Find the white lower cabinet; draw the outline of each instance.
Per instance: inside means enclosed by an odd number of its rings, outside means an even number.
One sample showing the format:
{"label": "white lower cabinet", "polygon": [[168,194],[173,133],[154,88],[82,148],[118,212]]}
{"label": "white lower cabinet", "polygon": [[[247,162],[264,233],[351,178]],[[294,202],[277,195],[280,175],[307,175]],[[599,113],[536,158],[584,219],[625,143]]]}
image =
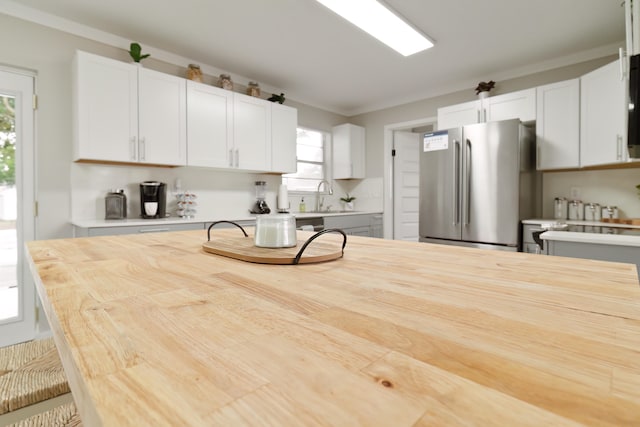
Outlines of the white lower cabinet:
{"label": "white lower cabinet", "polygon": [[640,247],[636,246],[627,246],[604,244],[566,241],[546,240],[544,244],[548,246],[548,254],[553,255],[566,257],[628,263],[634,264],[640,273]]}
{"label": "white lower cabinet", "polygon": [[537,170],[548,170],[568,168],[579,168],[580,162],[580,78],[537,87],[537,120],[536,124]]}
{"label": "white lower cabinet", "polygon": [[205,223],[201,222],[194,222],[196,223],[169,224],[155,223],[147,225],[130,225],[99,227],[84,227],[74,226],[74,237],[83,237],[102,236],[115,235],[132,234],[151,233],[192,230],[204,230]]}
{"label": "white lower cabinet", "polygon": [[626,81],[620,78],[620,61],[615,61],[581,77],[580,144],[580,167],[616,163],[626,161],[628,156],[626,147],[625,90]]}
{"label": "white lower cabinet", "polygon": [[341,229],[348,235],[383,238],[383,214],[352,214],[350,215],[334,215],[324,217],[324,229],[335,228]]}

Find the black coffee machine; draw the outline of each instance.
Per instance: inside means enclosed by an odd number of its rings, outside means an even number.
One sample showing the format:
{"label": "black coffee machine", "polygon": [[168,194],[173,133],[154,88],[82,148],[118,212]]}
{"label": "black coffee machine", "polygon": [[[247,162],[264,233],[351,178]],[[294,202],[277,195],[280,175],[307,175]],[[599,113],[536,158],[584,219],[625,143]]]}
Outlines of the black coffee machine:
{"label": "black coffee machine", "polygon": [[140,192],[141,214],[142,218],[148,219],[155,218],[166,218],[166,185],[167,184],[155,181],[145,181],[140,184]]}

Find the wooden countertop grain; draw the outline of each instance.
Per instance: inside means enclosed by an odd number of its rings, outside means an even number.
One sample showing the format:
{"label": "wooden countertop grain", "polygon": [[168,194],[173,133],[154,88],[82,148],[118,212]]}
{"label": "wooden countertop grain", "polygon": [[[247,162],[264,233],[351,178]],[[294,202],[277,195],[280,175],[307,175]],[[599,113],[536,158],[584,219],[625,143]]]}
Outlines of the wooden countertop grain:
{"label": "wooden countertop grain", "polygon": [[[344,257],[331,262],[291,266],[254,264],[206,253],[201,249],[207,232],[187,231],[28,242],[28,259],[83,422],[89,426],[263,426],[428,426],[436,425],[521,426],[640,425],[640,288],[634,265],[348,236]],[[223,236],[235,230],[220,230]]]}

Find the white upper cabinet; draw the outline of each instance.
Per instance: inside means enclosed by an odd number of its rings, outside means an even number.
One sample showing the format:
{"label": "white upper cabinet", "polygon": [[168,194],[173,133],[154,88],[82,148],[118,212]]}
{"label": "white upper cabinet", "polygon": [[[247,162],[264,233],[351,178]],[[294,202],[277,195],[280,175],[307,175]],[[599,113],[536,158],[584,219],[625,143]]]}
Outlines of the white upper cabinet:
{"label": "white upper cabinet", "polygon": [[483,100],[483,104],[485,121],[497,121],[513,119],[519,119],[523,122],[530,122],[536,120],[536,90],[533,88],[486,98]]}
{"label": "white upper cabinet", "polygon": [[482,120],[481,114],[482,110],[482,105],[480,100],[439,108],[437,111],[437,125],[439,130],[449,129],[459,127],[470,124],[480,123]]}
{"label": "white upper cabinet", "polygon": [[500,95],[445,107],[439,108],[437,112],[438,124],[438,130],[460,127],[471,124],[494,121],[513,119],[519,119],[523,122],[530,122],[536,120],[536,92],[534,88]]}
{"label": "white upper cabinet", "polygon": [[139,143],[139,162],[154,164],[173,165],[186,165],[186,80],[178,77],[139,67],[138,81],[139,121],[138,127]]}
{"label": "white upper cabinet", "polygon": [[287,173],[296,171],[296,143],[297,109],[148,69],[141,66],[78,51],[74,60],[74,95],[74,160],[180,166],[184,165],[263,172]]}
{"label": "white upper cabinet", "polygon": [[142,163],[168,165],[184,165],[186,161],[186,87],[184,79],[160,73],[134,65],[82,52],[77,52],[74,67],[74,160],[86,160]]}
{"label": "white upper cabinet", "polygon": [[137,138],[138,132],[137,68],[129,64],[78,51],[74,60],[73,98],[74,110],[73,114],[74,126],[74,160],[100,160],[118,162],[138,162]]}
{"label": "white upper cabinet", "polygon": [[187,166],[193,166],[223,168],[232,167],[230,153],[233,148],[233,92],[212,86],[187,80],[187,130],[188,143]]}
{"label": "white upper cabinet", "polygon": [[578,168],[580,164],[580,79],[574,79],[538,87],[537,92],[536,134],[537,154],[537,170],[548,170],[568,168]]}
{"label": "white upper cabinet", "polygon": [[296,147],[297,141],[297,109],[286,106],[276,103],[271,103],[272,110],[271,115],[272,120],[271,161],[271,171],[281,173],[295,173],[297,169]]}
{"label": "white upper cabinet", "polygon": [[266,171],[271,171],[271,102],[234,92],[234,102],[233,106],[234,122],[233,130],[234,134],[234,144],[230,152],[233,158],[230,163],[233,167],[245,170]]}
{"label": "white upper cabinet", "polygon": [[338,126],[333,127],[333,179],[341,179],[365,178],[365,128],[351,124],[343,124]]}
{"label": "white upper cabinet", "polygon": [[616,163],[627,160],[626,133],[625,89],[627,81],[621,78],[619,61],[615,61],[581,77],[580,144],[580,166],[587,166]]}

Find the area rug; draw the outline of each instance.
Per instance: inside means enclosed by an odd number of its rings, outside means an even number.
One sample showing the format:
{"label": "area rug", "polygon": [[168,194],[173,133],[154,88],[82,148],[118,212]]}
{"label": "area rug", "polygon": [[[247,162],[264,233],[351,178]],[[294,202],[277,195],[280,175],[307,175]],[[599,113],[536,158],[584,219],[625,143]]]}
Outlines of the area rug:
{"label": "area rug", "polygon": [[9,412],[70,392],[69,386],[54,343],[52,338],[48,338],[0,348],[0,415]]}

